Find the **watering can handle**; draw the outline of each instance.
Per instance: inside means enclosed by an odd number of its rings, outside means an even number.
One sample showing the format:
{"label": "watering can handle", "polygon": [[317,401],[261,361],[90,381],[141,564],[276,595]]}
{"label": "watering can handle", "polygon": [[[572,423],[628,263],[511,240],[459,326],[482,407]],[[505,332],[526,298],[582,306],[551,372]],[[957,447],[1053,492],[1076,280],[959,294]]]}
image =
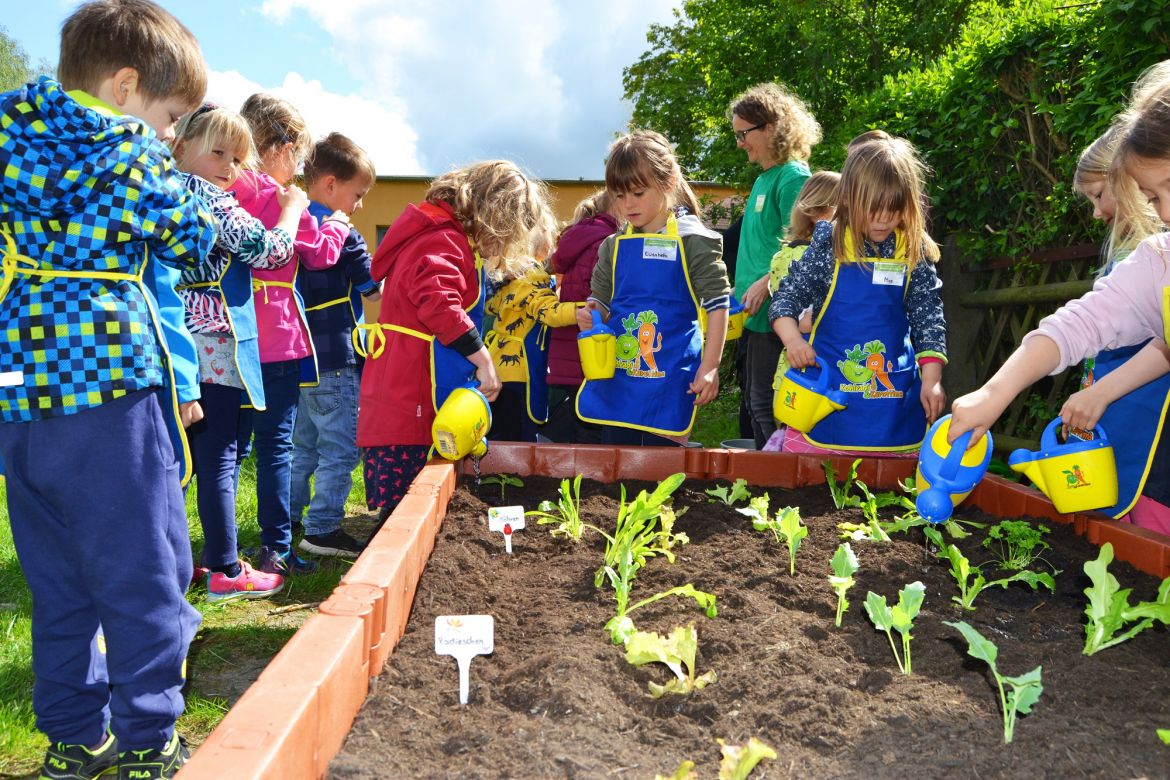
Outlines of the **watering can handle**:
{"label": "watering can handle", "polygon": [[[1044,430],[1041,437],[1041,448],[1044,450],[1050,450],[1060,445],[1057,439],[1056,430],[1063,422],[1062,417],[1058,415]],[[1108,436],[1103,426],[1099,424],[1093,429],[1096,439],[1108,442]]]}
{"label": "watering can handle", "polygon": [[595,329],[601,327],[603,323],[600,311],[596,309],[591,310],[592,320],[592,327]]}
{"label": "watering can handle", "polygon": [[[820,391],[826,391],[828,388],[829,373],[823,358],[819,355],[814,358],[815,364],[819,369],[819,375],[816,384],[816,389]],[[808,371],[807,367],[801,371]]]}
{"label": "watering can handle", "polygon": [[951,448],[939,469],[939,481],[951,482],[957,474],[971,438],[972,431],[968,430],[962,434],[951,444]]}

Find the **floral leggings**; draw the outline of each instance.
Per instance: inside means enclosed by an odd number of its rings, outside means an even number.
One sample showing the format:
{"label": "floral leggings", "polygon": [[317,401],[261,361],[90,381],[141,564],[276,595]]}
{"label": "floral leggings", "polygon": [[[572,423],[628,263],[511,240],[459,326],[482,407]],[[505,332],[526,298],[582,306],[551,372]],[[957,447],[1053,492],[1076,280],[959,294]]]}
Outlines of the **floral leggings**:
{"label": "floral leggings", "polygon": [[426,445],[387,445],[364,448],[363,452],[364,476],[367,508],[371,510],[378,509],[393,509],[405,494],[411,483],[425,465],[430,447]]}

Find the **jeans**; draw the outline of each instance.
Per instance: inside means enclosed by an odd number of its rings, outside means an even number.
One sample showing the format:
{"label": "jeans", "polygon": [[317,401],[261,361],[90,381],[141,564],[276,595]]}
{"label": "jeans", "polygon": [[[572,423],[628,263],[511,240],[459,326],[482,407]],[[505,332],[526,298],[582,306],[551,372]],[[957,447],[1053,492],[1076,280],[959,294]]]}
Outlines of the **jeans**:
{"label": "jeans", "polygon": [[189,428],[188,434],[196,475],[197,505],[204,536],[204,545],[200,560],[203,566],[215,568],[229,566],[238,560],[236,516],[235,512],[238,434],[244,392],[237,388],[205,383],[200,384],[203,419]]}
{"label": "jeans", "polygon": [[[359,461],[359,453],[356,443],[357,419],[357,401],[360,378],[356,366],[348,366],[340,370],[321,372],[319,386],[301,388],[293,437],[293,452],[291,486],[291,515],[294,521],[300,519],[306,505],[308,509],[304,516],[305,535],[324,535],[339,529],[345,512],[345,503],[352,486],[352,473]],[[314,477],[314,487],[310,491],[310,477]]]}
{"label": "jeans", "polygon": [[[257,476],[256,480],[257,512],[262,545],[283,553],[291,548],[290,478],[293,446],[292,441],[299,394],[299,369],[297,359],[261,364],[267,408],[263,411],[253,411],[251,415]],[[248,415],[241,415],[242,421]]]}
{"label": "jeans", "polygon": [[776,429],[773,413],[773,401],[774,397],[773,382],[776,369],[783,346],[781,340],[772,331],[764,332],[745,330],[742,338],[746,340],[744,371],[742,389],[751,418],[753,436],[757,450],[761,449]]}

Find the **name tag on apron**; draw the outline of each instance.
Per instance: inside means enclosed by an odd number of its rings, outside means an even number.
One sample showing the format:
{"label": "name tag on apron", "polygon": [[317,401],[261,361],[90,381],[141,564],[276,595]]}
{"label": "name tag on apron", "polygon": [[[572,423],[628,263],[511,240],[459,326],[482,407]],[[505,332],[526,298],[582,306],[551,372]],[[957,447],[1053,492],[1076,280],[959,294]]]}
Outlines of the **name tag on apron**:
{"label": "name tag on apron", "polygon": [[906,267],[904,263],[875,261],[873,268],[873,273],[872,280],[873,284],[888,285],[900,285],[904,284]]}
{"label": "name tag on apron", "polygon": [[643,243],[642,259],[673,261],[676,257],[676,251],[677,245],[675,241],[671,239],[666,239],[646,238]]}

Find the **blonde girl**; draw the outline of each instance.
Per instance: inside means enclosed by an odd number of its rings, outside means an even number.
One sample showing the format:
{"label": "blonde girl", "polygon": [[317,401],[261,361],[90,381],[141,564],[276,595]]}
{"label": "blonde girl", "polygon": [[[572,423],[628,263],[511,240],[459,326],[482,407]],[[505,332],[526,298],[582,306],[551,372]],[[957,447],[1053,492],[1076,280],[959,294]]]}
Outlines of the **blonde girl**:
{"label": "blonde girl", "polygon": [[[934,263],[938,258],[938,248],[924,230],[923,187],[925,168],[911,144],[900,138],[876,139],[852,148],[841,171],[839,203],[834,222],[818,222],[811,243],[800,262],[794,263],[773,297],[770,312],[773,329],[784,343],[791,366],[798,369],[820,362],[820,371],[828,371],[828,385],[846,392],[849,406],[826,417],[809,431],[786,431],[783,447],[787,451],[911,454],[919,447],[927,427],[941,412],[945,401],[940,379],[946,356],[946,329]],[[807,342],[798,326],[799,314],[811,306],[815,323]]]}
{"label": "blonde girl", "polygon": [[814,227],[818,221],[831,221],[835,215],[838,197],[840,174],[833,171],[818,171],[806,180],[791,211],[787,228],[779,250],[772,257],[768,289],[770,295],[775,293],[793,261],[799,259],[811,242]]}
{"label": "blonde girl", "polygon": [[528,177],[509,161],[480,162],[445,174],[432,182],[422,203],[407,206],[386,233],[373,258],[371,273],[376,282],[385,280],[378,323],[371,327],[368,358],[363,371],[359,403],[358,444],[363,450],[367,506],[386,519],[426,461],[432,439],[431,428],[436,411],[455,387],[475,382],[487,401],[494,401],[500,390],[500,380],[481,335],[484,307],[484,272],[516,277],[530,261],[534,238],[553,223],[545,185]]}
{"label": "blonde girl", "polygon": [[267,597],[281,590],[283,579],[279,574],[256,571],[237,555],[235,510],[237,437],[242,405],[265,409],[252,289],[252,270],[280,269],[293,259],[293,235],[309,201],[303,191],[293,186],[279,193],[280,216],[271,231],[240,206],[227,190],[253,162],[253,146],[249,127],[239,114],[207,103],[178,123],[173,151],[185,185],[202,200],[217,222],[216,245],[200,265],[182,274],[178,290],[186,311],[185,323],[197,347],[203,419],[190,428],[189,435],[197,479],[197,501],[204,537],[200,572],[206,576],[209,601]]}
{"label": "blonde girl", "polygon": [[[713,400],[718,391],[718,366],[724,345],[730,289],[722,256],[722,238],[698,221],[696,198],[684,178],[669,142],[658,132],[640,130],[618,139],[610,148],[606,166],[606,189],[626,222],[622,230],[602,243],[591,283],[591,296],[577,318],[582,329],[591,327],[591,310],[601,311],[618,336],[616,373],[612,379],[585,381],[577,398],[577,414],[583,421],[604,425],[603,442],[619,444],[664,444],[684,442],[693,425],[696,408]],[[706,310],[706,332],[700,330],[700,310]]]}
{"label": "blonde girl", "polygon": [[[253,270],[253,284],[262,377],[267,406],[264,410],[242,415],[240,440],[243,445],[253,433],[257,471],[257,511],[261,534],[258,569],[282,575],[294,570],[314,568],[293,552],[290,501],[292,440],[300,383],[317,384],[311,339],[300,298],[293,285],[300,265],[316,270],[336,265],[350,229],[345,213],[337,212],[320,223],[307,211],[301,214],[294,238],[294,258],[280,268]],[[232,188],[242,207],[269,228],[276,226],[283,212],[282,197],[313,144],[302,115],[288,102],[267,94],[256,94],[247,99],[241,112],[250,129],[259,163],[257,171],[243,170]]]}

